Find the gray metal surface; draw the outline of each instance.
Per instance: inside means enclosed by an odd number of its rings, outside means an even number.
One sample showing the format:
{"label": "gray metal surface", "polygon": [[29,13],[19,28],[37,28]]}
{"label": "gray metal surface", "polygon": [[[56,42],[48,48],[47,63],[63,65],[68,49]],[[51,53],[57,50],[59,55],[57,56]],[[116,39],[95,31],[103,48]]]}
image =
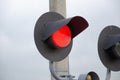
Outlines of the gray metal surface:
{"label": "gray metal surface", "polygon": [[106,26],[108,27],[104,28],[99,37],[98,44],[98,50],[99,56],[101,60],[105,67],[113,71],[119,71],[120,69],[120,59],[116,59],[111,57],[109,53],[104,49],[104,46],[106,43],[105,44],[106,40],[109,40],[108,38],[110,38],[108,37],[112,35],[116,35],[120,34],[120,28],[119,28],[115,26]]}
{"label": "gray metal surface", "polygon": [[[44,14],[38,19],[38,20],[35,26],[34,33],[34,37],[37,48],[42,55],[47,59],[51,61],[59,61],[65,58],[66,57],[67,57],[71,50],[72,46],[72,40],[71,42],[67,47],[60,49],[62,48],[53,49],[51,48],[43,41],[44,33],[48,33],[46,31],[47,28],[44,27],[46,27],[45,25],[46,23],[55,21],[60,20],[65,18],[57,13],[53,12],[49,12]],[[51,27],[49,26],[47,26],[47,27]]]}
{"label": "gray metal surface", "polygon": [[49,68],[52,76],[57,80],[76,80],[72,78],[74,78],[74,77],[70,75],[57,75],[57,74],[54,67],[54,63],[55,62],[51,61],[49,63]]}
{"label": "gray metal surface", "polygon": [[[49,0],[49,11],[54,12],[56,12],[60,14],[66,18],[66,0]],[[66,72],[58,72],[57,70],[57,75],[65,74],[69,74],[69,57],[66,57],[64,60],[57,62],[54,63],[54,66],[55,70],[62,69],[68,71]],[[55,80],[52,76],[51,79],[51,80]]]}
{"label": "gray metal surface", "polygon": [[110,80],[111,76],[111,70],[107,69],[106,74],[106,79],[104,80]]}
{"label": "gray metal surface", "polygon": [[49,63],[49,69],[51,73],[52,76],[57,80],[62,80],[61,77],[59,77],[56,73],[54,69],[53,63],[55,62],[51,61]]}

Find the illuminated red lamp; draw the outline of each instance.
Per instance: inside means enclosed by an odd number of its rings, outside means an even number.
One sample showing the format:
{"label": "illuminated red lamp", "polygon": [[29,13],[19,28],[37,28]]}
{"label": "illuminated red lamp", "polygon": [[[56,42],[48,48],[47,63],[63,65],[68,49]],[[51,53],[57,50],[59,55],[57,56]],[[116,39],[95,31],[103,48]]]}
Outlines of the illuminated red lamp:
{"label": "illuminated red lamp", "polygon": [[68,26],[66,25],[65,25],[52,34],[51,39],[53,43],[54,46],[61,48],[67,47],[69,45],[71,41],[71,36],[72,38],[71,32]]}

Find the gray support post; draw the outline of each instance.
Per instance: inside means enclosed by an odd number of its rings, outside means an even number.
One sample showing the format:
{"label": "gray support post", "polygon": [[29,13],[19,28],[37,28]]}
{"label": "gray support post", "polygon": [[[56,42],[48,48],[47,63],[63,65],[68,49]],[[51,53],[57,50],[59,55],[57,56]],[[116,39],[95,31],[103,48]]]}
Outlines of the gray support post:
{"label": "gray support post", "polygon": [[104,80],[110,80],[111,76],[111,70],[107,69],[106,75],[106,79]]}
{"label": "gray support post", "polygon": [[[66,17],[66,0],[49,0],[49,8],[51,12],[56,12],[60,14],[65,17]],[[55,72],[58,74],[56,75],[60,75],[58,76],[63,75],[69,75],[69,59],[67,56],[67,58],[59,62],[55,62],[54,65]],[[55,80],[52,76],[51,80]]]}

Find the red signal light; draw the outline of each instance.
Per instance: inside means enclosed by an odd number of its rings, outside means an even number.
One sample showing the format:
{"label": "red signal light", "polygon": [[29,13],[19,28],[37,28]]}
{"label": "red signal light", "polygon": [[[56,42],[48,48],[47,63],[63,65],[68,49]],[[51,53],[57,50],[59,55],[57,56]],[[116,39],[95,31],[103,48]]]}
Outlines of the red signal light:
{"label": "red signal light", "polygon": [[54,43],[54,45],[60,48],[62,48],[68,46],[71,41],[72,36],[71,33],[71,32],[68,26],[66,25],[65,25],[52,34],[51,38],[53,43]]}

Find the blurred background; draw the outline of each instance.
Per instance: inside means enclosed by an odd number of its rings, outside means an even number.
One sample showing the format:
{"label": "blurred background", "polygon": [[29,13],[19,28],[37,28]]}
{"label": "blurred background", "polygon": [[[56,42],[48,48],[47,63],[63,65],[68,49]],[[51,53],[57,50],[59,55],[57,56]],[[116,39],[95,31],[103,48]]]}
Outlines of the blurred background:
{"label": "blurred background", "polygon": [[[38,18],[44,13],[49,11],[49,0],[0,0],[0,80],[50,80],[49,64],[47,60],[41,56],[36,47],[34,42],[34,38],[33,33],[35,24]],[[74,39],[73,47],[69,56],[70,68],[70,73],[78,78],[79,74],[81,74],[86,73],[90,71],[94,71],[99,75],[101,80],[105,80],[106,70],[106,69],[101,62],[98,55],[97,46],[98,38],[101,31],[105,26],[111,25],[115,25],[120,27],[120,0],[66,0],[67,6],[67,17],[77,16],[76,15],[84,17],[89,23],[89,27],[78,36]],[[120,80],[120,72],[112,72],[111,80]]]}

